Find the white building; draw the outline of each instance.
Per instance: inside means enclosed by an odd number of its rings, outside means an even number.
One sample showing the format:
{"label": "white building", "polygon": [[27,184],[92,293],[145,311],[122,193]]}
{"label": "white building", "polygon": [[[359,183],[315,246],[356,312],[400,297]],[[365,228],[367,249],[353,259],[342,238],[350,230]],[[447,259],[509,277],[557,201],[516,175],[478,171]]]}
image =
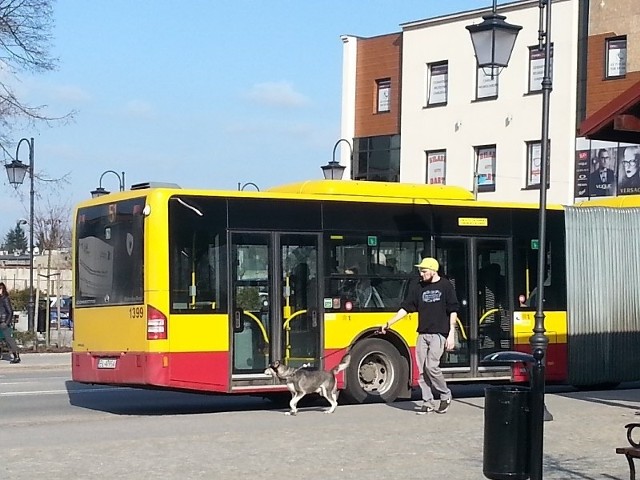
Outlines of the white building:
{"label": "white building", "polygon": [[[539,0],[526,0],[500,6],[498,13],[507,17],[506,21],[523,27],[518,36],[508,67],[493,79],[477,69],[473,48],[467,26],[482,21],[482,15],[489,13],[490,8],[401,24],[402,32],[366,39],[353,36],[343,36],[343,92],[342,137],[353,141],[354,159],[350,178],[418,183],[443,183],[462,186],[477,193],[480,199],[537,202],[539,195],[539,166],[542,125],[542,106],[541,83],[544,61],[543,51],[538,51]],[[570,204],[574,201],[577,117],[579,0],[554,0],[553,5],[553,25],[551,31],[553,51],[553,90],[550,103],[550,184],[548,199],[550,203]],[[341,158],[348,158],[348,145],[341,145]],[[384,145],[377,151],[374,144]]]}

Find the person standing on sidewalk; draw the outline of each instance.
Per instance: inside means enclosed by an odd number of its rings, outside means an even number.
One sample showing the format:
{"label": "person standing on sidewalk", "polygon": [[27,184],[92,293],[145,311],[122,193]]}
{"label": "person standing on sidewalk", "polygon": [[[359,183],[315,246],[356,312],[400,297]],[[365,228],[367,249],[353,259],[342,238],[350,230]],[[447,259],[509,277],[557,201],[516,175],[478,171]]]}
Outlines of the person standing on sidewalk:
{"label": "person standing on sidewalk", "polygon": [[[453,350],[455,343],[455,330],[459,305],[454,287],[449,280],[438,275],[439,263],[435,258],[426,257],[417,266],[420,272],[420,281],[411,284],[406,297],[397,313],[384,325],[380,327],[380,333],[385,334],[390,327],[409,313],[418,312],[418,335],[415,352],[416,361],[421,374],[419,381],[423,403],[417,414],[424,414],[434,411],[441,414],[446,413],[451,403],[452,396],[440,367],[440,360],[445,351]],[[434,391],[439,393],[440,403],[436,409],[434,401]]]}
{"label": "person standing on sidewalk", "polygon": [[10,363],[15,364],[21,361],[17,344],[12,335],[13,317],[13,308],[5,284],[0,281],[0,331],[3,335],[13,355],[13,357]]}

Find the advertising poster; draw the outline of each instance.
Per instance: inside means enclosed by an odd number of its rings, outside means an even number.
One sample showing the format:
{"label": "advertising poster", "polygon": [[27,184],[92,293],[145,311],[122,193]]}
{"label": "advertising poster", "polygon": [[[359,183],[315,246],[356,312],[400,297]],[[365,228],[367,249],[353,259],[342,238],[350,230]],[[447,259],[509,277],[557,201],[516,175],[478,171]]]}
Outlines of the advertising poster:
{"label": "advertising poster", "polygon": [[589,181],[589,197],[600,196],[614,196],[616,193],[616,169],[617,147],[609,147],[607,148],[592,148],[590,152]]}
{"label": "advertising poster", "polygon": [[541,161],[541,143],[530,143],[528,146],[528,161],[529,159],[528,171],[527,186],[529,187],[541,184],[540,183],[541,169],[540,171]]}
{"label": "advertising poster", "polygon": [[440,65],[432,65],[430,71],[430,79],[429,92],[428,105],[443,104],[447,102],[448,65],[449,64],[444,64]]}
{"label": "advertising poster", "polygon": [[640,194],[640,171],[639,167],[640,157],[640,147],[637,145],[630,145],[618,148],[618,159],[619,163],[618,170],[618,195]]}
{"label": "advertising poster", "polygon": [[496,151],[495,147],[489,147],[485,148],[479,148],[477,151],[477,173],[478,191],[481,192],[495,191],[496,184],[495,181],[495,171]]}
{"label": "advertising poster", "polygon": [[445,184],[446,166],[446,151],[438,151],[436,152],[427,152],[427,159],[428,166],[427,170],[427,184]]}
{"label": "advertising poster", "polygon": [[578,150],[576,153],[576,164],[575,185],[574,194],[576,198],[584,198],[589,196],[589,186],[590,164],[590,150]]}
{"label": "advertising poster", "polygon": [[477,99],[488,98],[492,98],[497,97],[498,93],[498,74],[491,75],[487,75],[482,68],[478,68],[477,93]]}
{"label": "advertising poster", "polygon": [[626,38],[611,40],[608,42],[607,61],[607,77],[625,76],[626,72],[627,42]]}
{"label": "advertising poster", "polygon": [[[529,60],[530,62],[529,92],[542,91],[542,80],[544,75],[545,57],[545,53],[544,49],[540,50],[536,47],[530,49],[530,56]],[[551,45],[551,73],[552,75],[553,67],[553,45]]]}
{"label": "advertising poster", "polygon": [[[588,198],[640,194],[640,145],[634,144],[591,140],[580,138],[576,144],[575,181],[574,190],[575,198]],[[533,166],[532,174],[535,178],[536,170]],[[530,148],[535,144],[529,144]]]}

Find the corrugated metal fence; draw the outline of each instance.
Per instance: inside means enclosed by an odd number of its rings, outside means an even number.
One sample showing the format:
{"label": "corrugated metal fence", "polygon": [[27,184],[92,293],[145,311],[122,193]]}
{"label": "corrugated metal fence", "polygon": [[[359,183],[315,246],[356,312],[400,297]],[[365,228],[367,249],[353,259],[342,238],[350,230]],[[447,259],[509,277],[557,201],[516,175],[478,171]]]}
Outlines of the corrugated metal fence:
{"label": "corrugated metal fence", "polygon": [[567,282],[568,292],[568,329],[569,383],[576,385],[588,385],[636,380],[640,379],[640,208],[578,207],[566,207]]}

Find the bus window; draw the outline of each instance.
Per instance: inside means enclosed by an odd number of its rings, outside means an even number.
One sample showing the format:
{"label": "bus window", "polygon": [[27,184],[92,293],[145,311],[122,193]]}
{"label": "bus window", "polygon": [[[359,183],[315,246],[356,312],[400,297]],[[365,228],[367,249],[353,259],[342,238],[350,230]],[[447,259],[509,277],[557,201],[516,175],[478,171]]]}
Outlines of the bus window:
{"label": "bus window", "polygon": [[329,244],[329,253],[328,257],[330,276],[327,280],[326,291],[328,295],[341,301],[333,301],[334,308],[361,310],[397,310],[404,297],[409,278],[415,276],[416,272],[415,266],[429,249],[428,239],[417,237],[410,239],[393,239],[386,236],[364,235],[330,235],[328,240]]}
{"label": "bus window", "polygon": [[329,259],[328,271],[332,273],[343,273],[348,269],[356,267],[360,275],[412,274],[416,271],[415,266],[424,256],[429,256],[430,248],[429,238],[416,237],[409,239],[390,239],[386,237],[371,235],[367,236],[357,235],[330,235],[327,240],[329,252],[328,261]]}
{"label": "bus window", "polygon": [[187,198],[181,201],[170,201],[169,214],[170,304],[172,313],[189,312],[226,312],[226,281],[225,277],[226,247],[225,222],[221,221],[224,204],[218,199]]}
{"label": "bus window", "polygon": [[[514,227],[514,277],[514,285],[515,305],[523,310],[535,310],[537,306],[537,297],[539,252],[538,247],[537,232],[525,232],[529,226],[520,228],[516,223]],[[566,270],[564,250],[564,225],[562,217],[550,211],[547,224],[548,235],[546,246],[544,281],[544,310],[561,311],[566,310],[567,303],[566,294]]]}
{"label": "bus window", "polygon": [[144,227],[144,218],[142,214],[145,203],[145,197],[82,208],[78,210],[76,221],[75,247],[77,251],[75,305],[79,307],[85,306],[137,304],[143,301],[143,289],[144,267],[143,263]]}

